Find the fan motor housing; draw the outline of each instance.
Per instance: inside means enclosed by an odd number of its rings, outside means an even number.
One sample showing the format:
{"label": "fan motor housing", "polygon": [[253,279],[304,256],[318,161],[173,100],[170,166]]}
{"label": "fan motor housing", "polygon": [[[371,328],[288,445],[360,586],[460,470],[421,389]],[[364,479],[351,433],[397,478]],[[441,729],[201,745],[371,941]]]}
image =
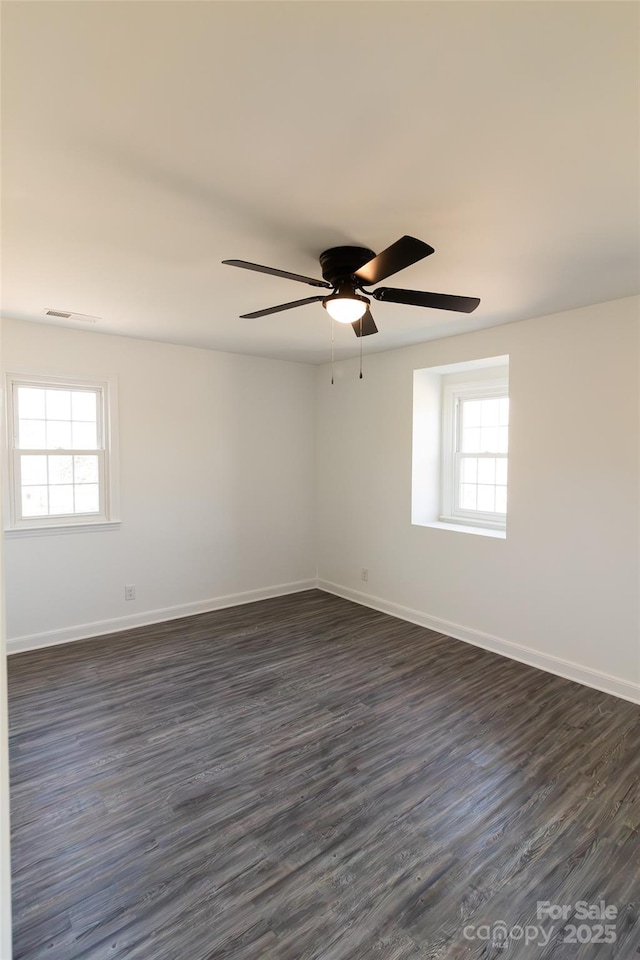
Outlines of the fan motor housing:
{"label": "fan motor housing", "polygon": [[376,255],[373,251],[367,248],[356,246],[339,246],[324,251],[319,258],[323,278],[336,287],[342,283],[349,280],[354,273],[363,265],[373,259]]}

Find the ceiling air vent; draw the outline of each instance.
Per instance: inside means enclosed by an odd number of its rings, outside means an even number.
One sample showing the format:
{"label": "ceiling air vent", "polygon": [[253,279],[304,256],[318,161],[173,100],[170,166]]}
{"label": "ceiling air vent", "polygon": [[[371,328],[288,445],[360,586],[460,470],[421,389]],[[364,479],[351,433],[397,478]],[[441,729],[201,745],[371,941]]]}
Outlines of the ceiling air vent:
{"label": "ceiling air vent", "polygon": [[72,312],[68,312],[51,309],[46,308],[43,312],[45,316],[68,320],[69,319],[87,323],[94,323],[101,318]]}

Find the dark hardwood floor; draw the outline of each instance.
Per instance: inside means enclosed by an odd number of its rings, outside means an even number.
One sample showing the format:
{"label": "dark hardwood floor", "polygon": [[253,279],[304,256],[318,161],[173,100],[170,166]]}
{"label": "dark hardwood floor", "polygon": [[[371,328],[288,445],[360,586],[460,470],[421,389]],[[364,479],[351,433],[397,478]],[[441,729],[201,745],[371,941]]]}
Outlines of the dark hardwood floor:
{"label": "dark hardwood floor", "polygon": [[[385,960],[494,958],[638,958],[640,954],[640,708],[316,590],[10,658],[10,696],[15,960]],[[568,922],[597,937],[597,924],[578,920],[575,903],[603,901],[617,909],[614,943],[565,943],[564,922],[536,918],[537,901],[572,907]],[[506,950],[492,939],[499,920],[513,936]]]}

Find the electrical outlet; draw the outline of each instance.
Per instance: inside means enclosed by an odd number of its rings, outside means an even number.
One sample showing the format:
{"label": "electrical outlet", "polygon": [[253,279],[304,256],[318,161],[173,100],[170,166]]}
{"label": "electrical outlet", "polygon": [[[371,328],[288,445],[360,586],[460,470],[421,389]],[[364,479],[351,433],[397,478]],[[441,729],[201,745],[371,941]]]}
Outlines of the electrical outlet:
{"label": "electrical outlet", "polygon": [[361,580],[364,581],[368,581],[368,569],[364,568],[362,568],[361,573]]}
{"label": "electrical outlet", "polygon": [[135,585],[129,584],[131,585],[125,585],[125,601],[134,600],[136,596],[136,592]]}

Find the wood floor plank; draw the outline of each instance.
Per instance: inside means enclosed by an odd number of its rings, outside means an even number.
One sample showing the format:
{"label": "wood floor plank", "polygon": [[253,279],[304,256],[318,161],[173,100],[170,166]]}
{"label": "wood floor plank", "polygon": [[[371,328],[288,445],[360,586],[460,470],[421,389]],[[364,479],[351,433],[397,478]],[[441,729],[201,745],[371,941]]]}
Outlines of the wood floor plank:
{"label": "wood floor plank", "polygon": [[[640,714],[639,707],[315,590],[13,657],[9,660],[15,960],[377,960],[453,960],[530,959],[638,960],[640,943]],[[507,951],[464,935],[469,924],[536,924],[537,901],[565,904],[603,900],[619,909],[615,944],[564,943],[560,924],[544,947],[512,941]]]}

